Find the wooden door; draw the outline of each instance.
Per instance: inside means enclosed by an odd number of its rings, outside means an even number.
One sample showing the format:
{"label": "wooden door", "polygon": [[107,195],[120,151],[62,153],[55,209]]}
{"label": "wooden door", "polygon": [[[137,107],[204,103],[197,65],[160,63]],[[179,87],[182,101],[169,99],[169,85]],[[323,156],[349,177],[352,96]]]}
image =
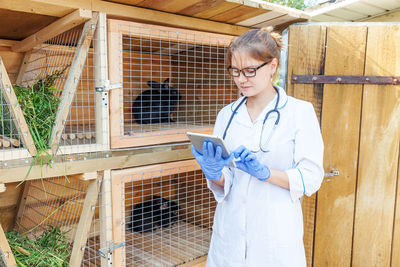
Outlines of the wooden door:
{"label": "wooden door", "polygon": [[303,203],[305,230],[304,238],[308,266],[400,266],[400,191],[398,187],[399,174],[400,120],[400,85],[342,84],[308,85],[291,83],[291,74],[324,75],[400,76],[400,70],[400,24],[369,24],[324,25],[316,24],[290,26],[289,31],[288,82],[288,94],[313,102],[317,112],[321,111],[321,128],[325,144],[324,163],[325,173],[337,169],[341,175],[325,178],[316,197],[306,198]]}

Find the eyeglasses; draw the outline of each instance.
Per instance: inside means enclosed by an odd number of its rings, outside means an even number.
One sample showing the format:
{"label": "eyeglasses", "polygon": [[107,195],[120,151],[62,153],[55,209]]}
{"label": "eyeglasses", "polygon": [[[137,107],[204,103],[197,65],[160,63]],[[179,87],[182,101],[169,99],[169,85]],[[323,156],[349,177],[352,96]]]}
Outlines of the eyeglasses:
{"label": "eyeglasses", "polygon": [[262,67],[270,63],[272,61],[267,61],[269,62],[265,62],[257,67],[248,67],[241,69],[240,69],[230,66],[227,69],[230,76],[235,77],[239,77],[241,72],[242,72],[245,77],[252,77],[256,76],[256,71]]}

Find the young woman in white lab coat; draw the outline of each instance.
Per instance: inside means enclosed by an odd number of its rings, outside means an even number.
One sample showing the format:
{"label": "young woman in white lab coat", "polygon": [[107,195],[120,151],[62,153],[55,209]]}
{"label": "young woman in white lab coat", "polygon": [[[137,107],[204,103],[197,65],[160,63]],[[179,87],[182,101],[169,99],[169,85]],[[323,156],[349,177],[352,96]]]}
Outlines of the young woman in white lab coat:
{"label": "young woman in white lab coat", "polygon": [[[228,70],[243,97],[223,108],[218,114],[213,134],[224,138],[225,142],[232,153],[229,158],[222,158],[220,146],[215,149],[210,142],[203,143],[203,151],[196,151],[192,145],[192,152],[199,163],[207,179],[208,186],[212,191],[218,204],[215,212],[212,238],[207,261],[207,267],[234,267],[238,266],[255,267],[275,267],[282,266],[289,267],[306,266],[306,261],[303,240],[303,222],[300,198],[305,194],[309,196],[318,190],[324,175],[322,163],[323,157],[323,143],[317,118],[312,104],[286,95],[283,89],[273,85],[272,81],[279,65],[279,58],[281,46],[280,36],[265,29],[251,30],[240,36],[229,46],[227,54]],[[234,159],[238,167],[234,168],[226,166]]]}

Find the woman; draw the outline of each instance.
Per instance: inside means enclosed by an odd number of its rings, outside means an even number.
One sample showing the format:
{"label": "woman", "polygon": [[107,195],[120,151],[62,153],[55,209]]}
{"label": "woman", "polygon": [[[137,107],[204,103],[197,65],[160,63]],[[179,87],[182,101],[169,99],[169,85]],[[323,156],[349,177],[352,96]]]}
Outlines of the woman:
{"label": "woman", "polygon": [[[196,151],[192,145],[192,152],[199,163],[207,179],[208,186],[213,192],[218,203],[214,218],[213,233],[207,263],[208,267],[263,266],[285,266],[289,267],[306,266],[306,262],[303,241],[303,222],[300,198],[305,194],[309,196],[319,189],[324,173],[322,165],[323,155],[323,143],[317,118],[311,103],[287,96],[284,90],[273,85],[273,78],[278,68],[281,45],[280,36],[265,29],[251,30],[240,36],[230,45],[227,52],[228,70],[243,97],[222,109],[217,116],[213,134],[222,137],[232,153],[228,159],[221,158],[221,147],[216,148],[209,142],[203,143],[203,151]],[[231,160],[236,160],[236,168],[227,167]]]}

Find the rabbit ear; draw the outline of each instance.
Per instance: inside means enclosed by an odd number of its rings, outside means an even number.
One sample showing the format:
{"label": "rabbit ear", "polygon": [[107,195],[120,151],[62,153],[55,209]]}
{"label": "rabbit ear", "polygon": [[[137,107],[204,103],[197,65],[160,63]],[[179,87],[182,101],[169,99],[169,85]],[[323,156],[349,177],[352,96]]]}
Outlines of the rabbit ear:
{"label": "rabbit ear", "polygon": [[167,89],[170,88],[169,83],[169,78],[168,78],[164,80],[163,84],[163,88]]}
{"label": "rabbit ear", "polygon": [[162,88],[162,84],[156,81],[148,81],[147,83],[149,87],[153,88],[154,89],[158,89]]}

